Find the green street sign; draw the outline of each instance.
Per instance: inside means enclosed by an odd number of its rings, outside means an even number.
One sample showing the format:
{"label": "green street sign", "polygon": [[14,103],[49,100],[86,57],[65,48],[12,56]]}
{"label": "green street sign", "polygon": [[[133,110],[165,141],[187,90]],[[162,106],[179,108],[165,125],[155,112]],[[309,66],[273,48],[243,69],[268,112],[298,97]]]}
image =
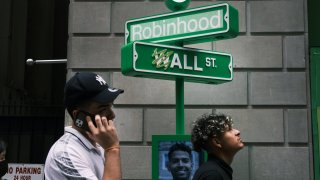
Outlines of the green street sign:
{"label": "green street sign", "polygon": [[226,3],[217,4],[179,11],[170,13],[151,16],[134,19],[126,21],[125,26],[125,43],[127,44],[134,41],[143,41],[157,43],[181,42],[184,44],[191,44],[233,38],[237,36],[239,31],[238,18],[238,10]]}
{"label": "green street sign", "polygon": [[190,82],[209,83],[216,84],[231,81],[233,77],[233,60],[231,54],[190,48],[178,47],[168,45],[147,43],[148,42],[141,42],[137,41],[122,47],[121,52],[121,70],[124,75],[131,76],[174,80],[179,77]]}

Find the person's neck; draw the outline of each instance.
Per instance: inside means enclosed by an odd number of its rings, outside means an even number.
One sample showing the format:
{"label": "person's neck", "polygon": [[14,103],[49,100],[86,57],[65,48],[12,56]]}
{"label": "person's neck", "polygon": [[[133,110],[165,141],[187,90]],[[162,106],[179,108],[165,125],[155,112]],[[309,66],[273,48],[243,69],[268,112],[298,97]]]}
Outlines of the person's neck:
{"label": "person's neck", "polygon": [[218,157],[223,160],[223,161],[229,165],[231,165],[232,162],[235,154],[230,154],[223,152],[219,151],[221,152],[214,152],[212,153],[213,155]]}
{"label": "person's neck", "polygon": [[84,129],[82,129],[74,125],[72,125],[72,129],[73,128],[76,130],[86,138],[92,145],[96,147],[96,142],[89,137]]}

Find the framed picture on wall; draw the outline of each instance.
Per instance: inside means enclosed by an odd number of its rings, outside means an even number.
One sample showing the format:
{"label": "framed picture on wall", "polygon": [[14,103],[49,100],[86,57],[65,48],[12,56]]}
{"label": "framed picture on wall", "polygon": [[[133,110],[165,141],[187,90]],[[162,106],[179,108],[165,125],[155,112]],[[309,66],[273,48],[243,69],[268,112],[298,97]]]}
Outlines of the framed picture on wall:
{"label": "framed picture on wall", "polygon": [[174,176],[178,179],[186,179],[191,180],[195,172],[198,168],[204,161],[206,156],[203,152],[199,153],[192,150],[191,135],[153,135],[152,138],[152,180],[172,180]]}

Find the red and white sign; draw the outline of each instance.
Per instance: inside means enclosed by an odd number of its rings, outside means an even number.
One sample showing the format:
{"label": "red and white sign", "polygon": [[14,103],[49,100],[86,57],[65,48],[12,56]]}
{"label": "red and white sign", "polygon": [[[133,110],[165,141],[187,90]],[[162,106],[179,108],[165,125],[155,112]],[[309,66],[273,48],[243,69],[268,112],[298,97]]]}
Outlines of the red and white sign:
{"label": "red and white sign", "polygon": [[2,179],[9,180],[44,180],[44,165],[42,164],[18,164],[10,163],[9,162],[8,167],[9,165],[7,174],[4,174],[6,175],[2,177]]}

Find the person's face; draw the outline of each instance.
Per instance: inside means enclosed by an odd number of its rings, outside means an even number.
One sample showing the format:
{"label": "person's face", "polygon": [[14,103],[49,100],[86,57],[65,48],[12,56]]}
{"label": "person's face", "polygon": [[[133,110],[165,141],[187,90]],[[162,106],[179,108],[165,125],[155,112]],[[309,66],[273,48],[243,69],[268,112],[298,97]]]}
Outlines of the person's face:
{"label": "person's face", "polygon": [[5,160],[6,152],[7,151],[4,151],[0,153],[0,162]]}
{"label": "person's face", "polygon": [[228,130],[223,134],[223,135],[220,140],[220,143],[223,150],[227,152],[235,153],[244,147],[244,143],[243,143],[241,138],[240,135],[240,131],[236,129],[232,128]]}
{"label": "person's face", "polygon": [[179,150],[178,151],[174,151],[172,154],[172,158],[171,159],[168,163],[167,169],[168,167],[168,169],[171,173],[173,177],[173,179],[178,180],[186,180],[190,178],[192,170],[192,162],[188,153],[188,152],[183,151]]}
{"label": "person's face", "polygon": [[113,120],[115,117],[115,115],[112,109],[113,103],[108,103],[104,104],[93,102],[91,104],[84,109],[81,109],[81,111],[86,111],[88,115],[89,113],[92,120],[94,120],[95,115],[105,116],[108,120]]}

